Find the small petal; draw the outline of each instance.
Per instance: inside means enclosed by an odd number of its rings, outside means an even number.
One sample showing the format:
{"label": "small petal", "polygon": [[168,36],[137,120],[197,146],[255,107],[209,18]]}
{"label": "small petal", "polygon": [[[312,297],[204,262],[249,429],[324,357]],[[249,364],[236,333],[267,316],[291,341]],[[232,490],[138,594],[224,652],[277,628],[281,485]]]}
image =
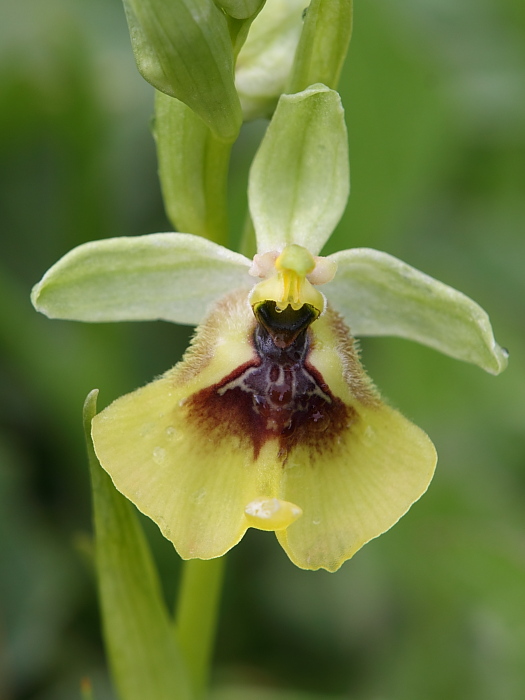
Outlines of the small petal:
{"label": "small petal", "polygon": [[209,305],[227,292],[238,287],[250,288],[254,283],[247,273],[251,262],[242,256],[198,236],[178,233],[161,233],[143,236],[113,238],[84,244],[70,251],[53,266],[33,289],[32,300],[34,307],[49,317],[92,322],[154,320],[159,319],[186,324],[196,324],[203,318]]}
{"label": "small petal", "polygon": [[314,270],[307,275],[307,279],[313,284],[318,285],[322,285],[331,281],[335,276],[337,269],[337,263],[331,260],[326,257],[314,256],[315,266]]}
{"label": "small petal", "polygon": [[397,336],[422,343],[452,357],[475,364],[493,374],[500,374],[507,365],[507,352],[496,343],[488,316],[484,310],[467,296],[421,272],[392,256],[376,250],[360,248],[337,252],[327,258],[337,263],[337,273],[334,280],[326,285],[325,291],[328,299],[344,317],[354,336]]}
{"label": "small petal", "polygon": [[274,250],[282,250],[287,244],[297,244],[306,248],[313,255],[317,255],[331,234],[345,209],[349,191],[349,174],[347,136],[343,110],[339,95],[319,83],[297,94],[282,96],[251,168],[249,183],[249,195],[250,209],[256,233],[258,253],[263,253]]}
{"label": "small petal", "polygon": [[275,263],[279,255],[279,251],[269,251],[263,254],[255,254],[249,272],[250,275],[254,277],[267,278],[275,274]]}

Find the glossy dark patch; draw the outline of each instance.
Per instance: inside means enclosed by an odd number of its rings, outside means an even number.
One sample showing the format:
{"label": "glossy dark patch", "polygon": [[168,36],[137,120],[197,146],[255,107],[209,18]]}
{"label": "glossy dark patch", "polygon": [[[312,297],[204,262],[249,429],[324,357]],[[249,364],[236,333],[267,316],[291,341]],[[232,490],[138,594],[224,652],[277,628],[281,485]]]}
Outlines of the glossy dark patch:
{"label": "glossy dark patch", "polygon": [[310,344],[308,327],[316,315],[304,307],[299,312],[281,313],[267,307],[257,316],[259,321],[253,336],[257,359],[238,368],[220,382],[196,393],[187,402],[190,420],[195,420],[206,435],[218,444],[224,435],[236,436],[242,444],[252,446],[255,459],[267,440],[277,439],[279,443],[279,456],[284,464],[290,452],[297,445],[308,447],[313,453],[330,452],[337,443],[338,436],[352,423],[358,419],[357,412],[332,394],[319,372],[308,363]]}
{"label": "glossy dark patch", "polygon": [[254,309],[255,316],[260,324],[264,327],[271,337],[275,345],[280,348],[285,348],[291,345],[297,338],[300,333],[304,330],[319,316],[319,312],[310,305],[306,304],[302,306],[299,310],[293,310],[290,305],[282,311],[278,311],[275,301],[267,301],[257,305]]}

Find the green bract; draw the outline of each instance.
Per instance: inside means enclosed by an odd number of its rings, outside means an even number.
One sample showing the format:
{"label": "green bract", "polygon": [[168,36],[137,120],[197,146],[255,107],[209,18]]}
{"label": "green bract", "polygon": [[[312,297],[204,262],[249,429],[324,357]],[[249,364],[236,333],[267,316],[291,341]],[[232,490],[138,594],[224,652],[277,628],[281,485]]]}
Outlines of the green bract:
{"label": "green bract", "polygon": [[242,121],[241,109],[233,78],[234,56],[226,17],[212,0],[124,0],[124,4],[134,53],[138,68],[144,78],[159,90],[182,101],[195,111],[218,137],[227,141],[234,141]]}

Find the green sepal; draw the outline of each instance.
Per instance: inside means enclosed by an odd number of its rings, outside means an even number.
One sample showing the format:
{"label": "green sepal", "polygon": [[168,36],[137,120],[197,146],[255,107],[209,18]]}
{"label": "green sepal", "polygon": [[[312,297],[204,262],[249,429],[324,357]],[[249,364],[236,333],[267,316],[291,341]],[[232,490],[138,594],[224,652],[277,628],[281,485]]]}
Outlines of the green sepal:
{"label": "green sepal", "polygon": [[234,59],[231,40],[225,15],[212,0],[123,0],[134,53],[138,68],[143,77],[159,90],[182,101],[195,111],[221,140],[232,141],[236,138],[242,122],[242,115],[239,100],[234,84]]}
{"label": "green sepal", "polygon": [[312,0],[306,11],[304,24],[299,43],[295,56],[293,68],[287,92],[296,92],[303,90],[311,84],[320,82],[333,89],[337,89],[339,79],[348,48],[352,32],[352,19],[353,5],[352,0]]}
{"label": "green sepal", "polygon": [[354,336],[397,336],[422,343],[450,356],[476,365],[493,374],[498,374],[506,368],[508,353],[496,343],[488,315],[482,308],[467,296],[421,272],[387,253],[365,248],[358,248],[337,252],[327,258],[337,263],[337,272],[333,281],[325,285],[323,289],[334,308],[342,313]]}
{"label": "green sepal", "polygon": [[153,131],[156,143],[161,187],[167,214],[176,230],[189,232],[226,245],[228,236],[227,211],[227,180],[231,145],[218,139],[197,115],[182,102],[157,91],[155,99],[155,117]]}
{"label": "green sepal", "polygon": [[222,7],[227,14],[236,19],[247,19],[258,13],[262,8],[266,0],[218,0],[218,4]]}
{"label": "green sepal", "polygon": [[197,324],[202,320],[210,304],[237,287],[251,288],[254,279],[248,276],[250,261],[243,256],[198,236],[180,233],[162,233],[142,236],[113,238],[86,243],[70,251],[48,270],[40,282],[33,288],[31,299],[35,308],[51,318],[95,322],[163,320],[186,324]]}
{"label": "green sepal", "polygon": [[302,15],[306,2],[302,0],[267,0],[266,5],[253,22],[246,41],[237,58],[235,80],[245,120],[250,120],[262,117],[270,117],[275,110],[279,97],[285,90],[293,63],[303,24]]}
{"label": "green sepal", "polygon": [[157,700],[189,700],[190,694],[187,673],[176,639],[172,623],[163,600],[159,580],[146,539],[130,502],[115,489],[110,478],[101,467],[94,452],[91,437],[91,422],[95,414],[98,391],[94,390],[88,395],[84,407],[83,419],[88,452],[92,484],[98,584],[105,642],[113,678],[121,700],[143,700],[148,697]]}
{"label": "green sepal", "polygon": [[252,165],[249,181],[249,195],[250,209],[256,233],[258,253],[283,249],[285,245],[295,243],[303,246],[315,255],[319,252],[337,224],[345,208],[349,192],[349,172],[347,138],[344,114],[339,94],[320,84],[293,95],[282,95],[274,115]]}

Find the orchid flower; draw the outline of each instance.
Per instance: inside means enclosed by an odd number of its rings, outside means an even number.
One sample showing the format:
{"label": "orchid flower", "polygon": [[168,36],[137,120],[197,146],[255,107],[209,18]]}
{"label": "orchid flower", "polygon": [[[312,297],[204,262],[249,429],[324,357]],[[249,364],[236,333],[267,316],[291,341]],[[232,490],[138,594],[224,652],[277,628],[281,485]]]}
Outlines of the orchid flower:
{"label": "orchid flower", "polygon": [[496,374],[506,367],[506,353],[495,342],[487,314],[469,298],[385,253],[362,248],[341,251],[323,258],[318,256],[344,211],[349,191],[347,137],[339,95],[319,83],[299,93],[282,96],[250,171],[249,204],[257,241],[257,253],[252,260],[201,237],[185,233],[164,233],[91,242],[77,247],[52,267],[33,291],[33,305],[50,317],[94,322],[159,319],[198,327],[184,359],[155,381],[115,401],[92,420],[92,435],[97,456],[119,490],[156,523],[184,559],[219,557],[240,541],[248,527],[272,531],[292,561],[301,568],[336,570],[364,544],[389,529],[427,489],[434,472],[437,452],[424,432],[383,401],[362,367],[353,336],[393,335],[415,340]]}

